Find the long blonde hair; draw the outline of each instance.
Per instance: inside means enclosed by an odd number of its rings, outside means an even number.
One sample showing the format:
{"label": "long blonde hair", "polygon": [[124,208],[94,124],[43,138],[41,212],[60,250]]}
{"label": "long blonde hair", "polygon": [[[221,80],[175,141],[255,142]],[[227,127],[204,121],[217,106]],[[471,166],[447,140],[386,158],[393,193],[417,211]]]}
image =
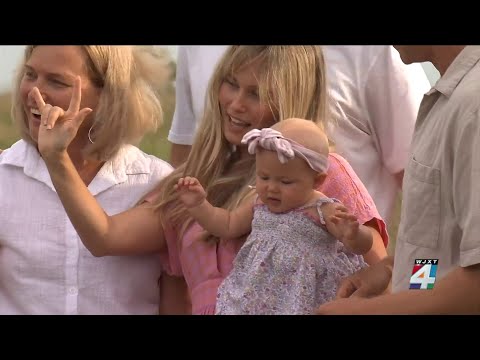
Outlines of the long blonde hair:
{"label": "long blonde hair", "polygon": [[232,150],[232,146],[226,139],[223,132],[223,118],[219,104],[219,91],[224,80],[253,62],[258,63],[260,67],[258,72],[259,92],[260,101],[268,105],[272,111],[276,122],[293,117],[312,120],[324,128],[328,119],[327,108],[326,73],[323,55],[320,46],[230,46],[219,62],[210,81],[207,92],[204,116],[200,123],[187,161],[159,183],[158,188],[159,195],[154,206],[159,211],[164,222],[169,222],[180,229],[179,238],[193,221],[186,210],[179,202],[173,187],[181,176],[195,176],[205,188],[208,201],[215,206],[233,210],[252,191],[248,186],[254,184],[255,176],[255,156],[240,160]]}
{"label": "long blonde hair", "polygon": [[[162,124],[163,114],[158,89],[168,78],[168,54],[156,48],[144,46],[79,46],[85,54],[85,64],[89,78],[96,87],[102,89],[95,115],[92,131],[93,144],[88,144],[84,150],[85,156],[105,161],[111,158],[123,144],[137,144],[147,131],[153,131]],[[28,142],[33,143],[28,127],[28,121],[22,103],[19,91],[21,82],[25,72],[25,65],[36,46],[27,46],[23,58],[18,67],[13,86],[12,117],[20,131],[23,139]]]}

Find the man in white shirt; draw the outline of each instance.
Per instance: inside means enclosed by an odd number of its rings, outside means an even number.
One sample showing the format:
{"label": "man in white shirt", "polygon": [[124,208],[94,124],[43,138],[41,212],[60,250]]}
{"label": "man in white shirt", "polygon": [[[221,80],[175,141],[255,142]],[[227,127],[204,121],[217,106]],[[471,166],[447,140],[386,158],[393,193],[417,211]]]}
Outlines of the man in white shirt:
{"label": "man in white shirt", "polygon": [[[397,52],[390,46],[323,46],[332,101],[333,114],[338,124],[331,136],[336,145],[336,151],[348,160],[372,196],[382,217],[387,221],[391,218],[397,194],[401,188],[402,178],[418,108],[423,95],[431,88],[428,79],[420,63],[407,66],[400,60]],[[178,50],[176,108],[168,139],[172,143],[171,162],[175,167],[181,164],[188,156],[197,125],[202,115],[206,87],[215,65],[228,46],[180,46]]]}
{"label": "man in white shirt", "polygon": [[[390,256],[372,266],[345,279],[338,291],[338,299],[323,305],[317,310],[321,314],[480,314],[480,181],[480,98],[480,46],[397,46],[403,60],[407,63],[431,61],[442,76],[424,97],[418,114],[405,176],[401,219],[394,257]],[[392,294],[382,294],[391,281]]]}

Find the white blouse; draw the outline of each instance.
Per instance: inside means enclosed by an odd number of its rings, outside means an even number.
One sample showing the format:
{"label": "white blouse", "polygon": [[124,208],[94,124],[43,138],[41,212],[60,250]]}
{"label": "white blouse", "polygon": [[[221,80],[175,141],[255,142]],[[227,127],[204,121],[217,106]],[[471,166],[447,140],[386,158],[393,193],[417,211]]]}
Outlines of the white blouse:
{"label": "white blouse", "polygon": [[[158,312],[159,292],[157,281],[161,272],[159,255],[94,257],[83,245],[69,219],[57,195],[44,162],[35,147],[21,140],[0,154],[0,314],[154,314]],[[161,179],[172,171],[172,167],[164,161],[144,153],[134,146],[128,145],[121,148],[115,157],[105,164],[89,186],[90,191],[108,214],[112,215],[130,208]]]}

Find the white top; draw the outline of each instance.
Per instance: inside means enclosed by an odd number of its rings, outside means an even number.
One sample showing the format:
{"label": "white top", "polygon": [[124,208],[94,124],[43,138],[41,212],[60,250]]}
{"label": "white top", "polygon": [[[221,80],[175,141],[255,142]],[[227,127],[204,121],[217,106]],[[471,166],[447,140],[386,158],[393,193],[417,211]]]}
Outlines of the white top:
{"label": "white top", "polygon": [[[405,172],[405,176],[401,220],[396,244],[392,283],[392,290],[396,292],[413,288],[427,289],[436,286],[436,282],[456,268],[480,264],[480,99],[478,95],[480,91],[480,46],[467,46],[457,57],[438,81],[432,90],[426,94],[421,106],[413,138],[409,162]],[[413,267],[418,262],[421,266]]]}
{"label": "white top", "polygon": [[[35,148],[21,139],[0,155],[0,314],[158,314],[159,292],[157,281],[161,272],[159,255],[94,257],[83,245],[71,223],[57,195],[44,162]],[[129,209],[162,178],[173,170],[168,163],[144,153],[134,146],[127,145],[122,148],[113,159],[105,164],[89,186],[91,192],[106,212],[110,215]]]}
{"label": "white top", "polygon": [[[424,93],[430,89],[430,84],[421,64],[404,65],[397,52],[392,46],[323,46],[332,98],[334,113],[339,125],[332,137],[336,144],[336,151],[346,158],[365,185],[375,202],[381,216],[386,220],[390,219],[399,188],[393,176],[404,169],[418,108]],[[188,145],[192,144],[196,127],[202,116],[206,85],[214,67],[227,46],[180,46],[178,53],[176,107],[168,139],[173,143]]]}
{"label": "white top", "polygon": [[176,104],[171,127],[168,136],[169,141],[176,144],[189,145],[193,143],[196,126],[200,123],[203,112],[208,83],[216,65],[228,47],[229,46],[179,46],[177,54],[176,81]]}
{"label": "white top", "polygon": [[339,123],[331,137],[336,143],[336,151],[347,160],[364,184],[372,197],[380,214],[387,222],[391,219],[397,195],[400,189],[394,174],[401,172],[407,164],[409,149],[419,106],[424,94],[430,90],[431,86],[421,64],[404,65],[397,51],[392,46],[325,46],[324,51],[327,67],[329,84],[333,102],[332,106],[334,117]]}

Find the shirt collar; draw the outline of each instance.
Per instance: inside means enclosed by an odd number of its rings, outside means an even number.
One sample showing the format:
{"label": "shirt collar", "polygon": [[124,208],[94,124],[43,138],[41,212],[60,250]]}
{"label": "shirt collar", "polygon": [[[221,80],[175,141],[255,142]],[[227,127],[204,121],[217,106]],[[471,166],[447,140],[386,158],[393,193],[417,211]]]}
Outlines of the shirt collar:
{"label": "shirt collar", "polygon": [[427,94],[428,95],[432,94],[435,90],[450,98],[450,96],[461,81],[480,59],[480,46],[466,46],[454,60],[450,66],[449,66],[444,74]]}
{"label": "shirt collar", "polygon": [[[105,163],[88,187],[91,193],[95,196],[113,186],[127,181],[129,175],[150,174],[150,168],[147,161],[138,161],[141,151],[137,148],[131,145],[124,145],[119,150],[110,160]],[[35,147],[31,144],[23,140],[19,140],[8,149],[5,150],[0,157],[0,166],[4,166],[8,165],[23,168],[24,174],[29,177],[41,182],[48,186],[52,191],[56,191],[53,185],[45,163]]]}

